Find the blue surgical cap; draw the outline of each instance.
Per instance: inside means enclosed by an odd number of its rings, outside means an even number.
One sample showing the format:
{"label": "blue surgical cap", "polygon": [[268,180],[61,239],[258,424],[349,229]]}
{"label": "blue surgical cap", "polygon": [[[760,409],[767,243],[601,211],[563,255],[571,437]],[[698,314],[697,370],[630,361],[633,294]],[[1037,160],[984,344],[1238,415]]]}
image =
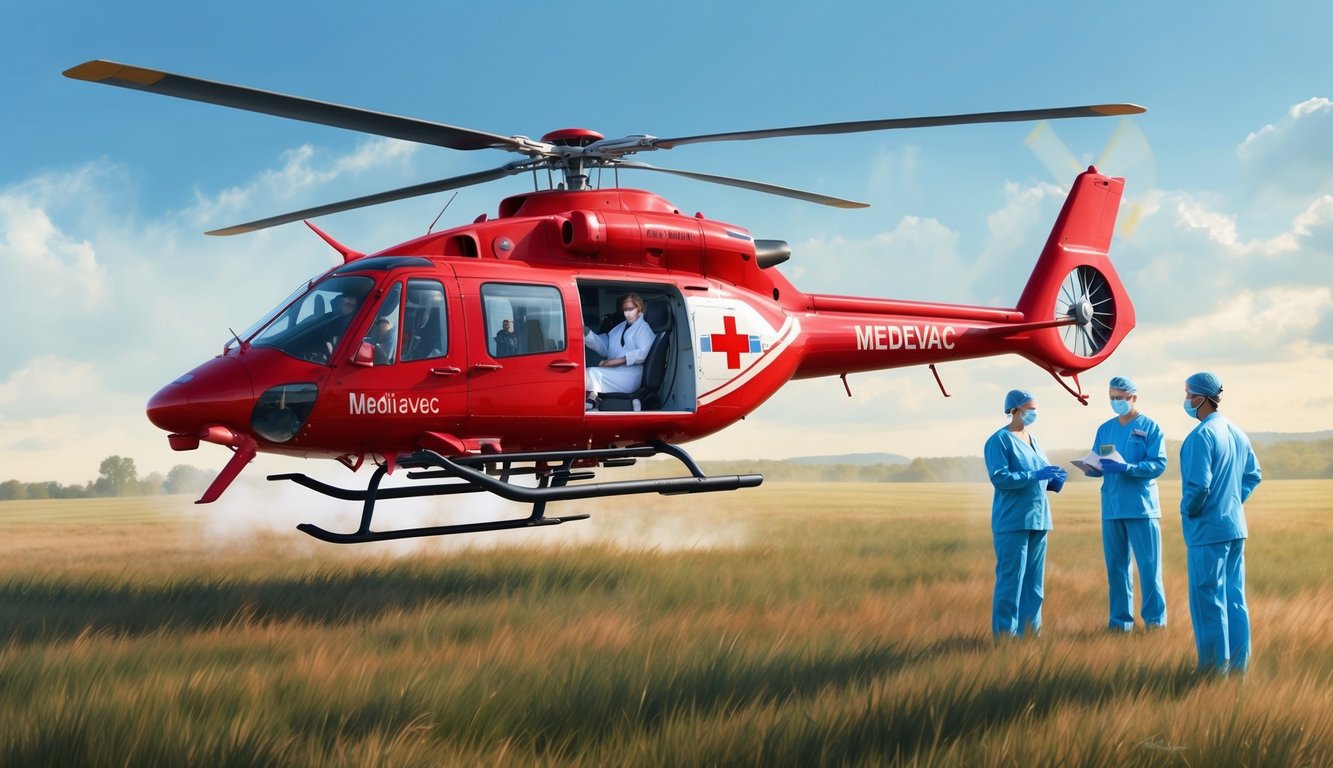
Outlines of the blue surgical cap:
{"label": "blue surgical cap", "polygon": [[1006,414],[1010,412],[1015,408],[1035,398],[1032,394],[1024,390],[1015,389],[1008,392],[1005,398],[1004,411]]}
{"label": "blue surgical cap", "polygon": [[1130,394],[1136,394],[1137,388],[1133,381],[1126,377],[1120,376],[1114,376],[1109,383],[1109,388],[1124,391]]}
{"label": "blue surgical cap", "polygon": [[1222,385],[1219,378],[1214,374],[1206,371],[1193,374],[1186,379],[1186,386],[1189,392],[1193,394],[1206,396],[1217,401],[1222,392]]}

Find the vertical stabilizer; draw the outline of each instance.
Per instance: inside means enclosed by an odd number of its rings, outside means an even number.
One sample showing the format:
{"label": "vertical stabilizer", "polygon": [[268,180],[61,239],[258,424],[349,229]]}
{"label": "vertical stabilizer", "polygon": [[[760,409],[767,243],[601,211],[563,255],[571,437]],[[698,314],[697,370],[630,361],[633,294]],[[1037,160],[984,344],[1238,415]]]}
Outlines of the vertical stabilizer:
{"label": "vertical stabilizer", "polygon": [[1106,359],[1135,324],[1134,308],[1108,256],[1124,185],[1123,178],[1108,177],[1092,167],[1078,176],[1017,305],[1026,322],[1067,321],[1063,326],[1033,331],[1021,344],[1021,353],[1056,374],[1071,375],[1094,366]]}

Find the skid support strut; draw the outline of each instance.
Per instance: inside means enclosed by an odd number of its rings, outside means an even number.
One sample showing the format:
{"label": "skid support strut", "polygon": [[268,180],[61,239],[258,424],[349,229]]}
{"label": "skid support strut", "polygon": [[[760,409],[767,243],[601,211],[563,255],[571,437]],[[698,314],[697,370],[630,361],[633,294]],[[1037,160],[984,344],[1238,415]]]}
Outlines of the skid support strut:
{"label": "skid support strut", "polygon": [[[588,513],[547,517],[545,512],[548,502],[645,493],[676,494],[711,492],[758,486],[764,478],[758,474],[707,477],[689,455],[679,447],[658,441],[647,445],[621,448],[469,455],[449,458],[432,451],[420,451],[400,458],[397,465],[408,469],[408,480],[446,479],[454,481],[410,487],[380,488],[388,469],[385,464],[376,468],[365,491],[338,488],[297,473],[270,475],[269,480],[289,480],[326,496],[363,503],[361,522],[354,533],[335,533],[306,522],[297,529],[325,542],[345,544],[545,526],[589,518]],[[467,493],[489,492],[505,499],[531,505],[531,513],[523,518],[384,531],[371,530],[376,501]],[[678,459],[691,474],[683,477],[591,483],[578,482],[594,478],[592,471],[575,471],[575,465],[625,466],[662,453]],[[509,481],[512,476],[530,474],[537,477],[536,487],[518,485]]]}

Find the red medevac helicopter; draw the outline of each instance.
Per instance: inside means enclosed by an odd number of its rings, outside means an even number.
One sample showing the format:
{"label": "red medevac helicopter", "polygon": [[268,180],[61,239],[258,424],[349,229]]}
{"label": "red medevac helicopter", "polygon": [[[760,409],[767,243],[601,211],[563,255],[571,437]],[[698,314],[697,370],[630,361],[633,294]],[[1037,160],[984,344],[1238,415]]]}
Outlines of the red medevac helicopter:
{"label": "red medevac helicopter", "polygon": [[[1135,324],[1134,309],[1107,255],[1124,183],[1090,168],[1078,176],[1015,308],[999,308],[803,293],[776,269],[791,253],[785,241],[757,239],[740,226],[685,213],[654,193],[617,186],[593,187],[591,171],[650,170],[843,208],[865,204],[765,183],[649,165],[630,156],[699,143],[983,123],[1126,115],[1145,111],[1132,103],[839,123],[666,138],[638,135],[609,139],[581,127],[554,131],[539,139],[500,135],[97,60],[66,70],[68,77],[460,150],[503,150],[521,157],[498,167],[259,220],[207,233],[233,235],[346,210],[464,187],[523,173],[561,179],[550,188],[503,199],[495,215],[363,255],[306,223],[343,256],[343,263],[309,280],[210,360],[165,386],[148,402],[147,413],[176,450],[194,450],[203,442],[226,446],[234,454],[198,503],[214,502],[258,452],[335,459],[355,471],[369,459],[376,467],[365,490],[339,489],[300,474],[272,475],[332,497],[363,502],[361,524],[354,533],[336,533],[305,523],[299,529],[328,542],[349,543],[557,524],[589,515],[546,516],[548,502],[637,493],[696,493],[758,486],[761,475],[707,476],[678,444],[722,430],[750,413],[790,380],[895,368],[1015,352],[1045,369],[1086,405],[1077,376],[1106,359]],[[589,410],[583,372],[602,360],[584,346],[585,331],[605,332],[618,322],[626,294],[641,296],[652,341],[634,391],[603,394]],[[486,491],[532,507],[516,519],[382,531],[370,529],[377,500]],[[590,483],[595,468],[623,466],[660,453],[681,461],[690,476]],[[381,488],[383,477],[400,467],[417,484]],[[535,476],[535,486],[514,479]]]}

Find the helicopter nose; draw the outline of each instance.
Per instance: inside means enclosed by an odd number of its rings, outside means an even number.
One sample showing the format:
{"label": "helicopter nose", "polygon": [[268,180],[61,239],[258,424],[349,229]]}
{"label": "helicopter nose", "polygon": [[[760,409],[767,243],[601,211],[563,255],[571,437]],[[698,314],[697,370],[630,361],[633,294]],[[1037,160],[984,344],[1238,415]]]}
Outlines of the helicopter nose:
{"label": "helicopter nose", "polygon": [[238,361],[232,358],[220,357],[209,361],[176,379],[156,393],[147,403],[147,416],[153,424],[170,433],[195,434],[210,426],[223,425],[242,430],[247,426],[254,401],[253,387],[247,369]]}

